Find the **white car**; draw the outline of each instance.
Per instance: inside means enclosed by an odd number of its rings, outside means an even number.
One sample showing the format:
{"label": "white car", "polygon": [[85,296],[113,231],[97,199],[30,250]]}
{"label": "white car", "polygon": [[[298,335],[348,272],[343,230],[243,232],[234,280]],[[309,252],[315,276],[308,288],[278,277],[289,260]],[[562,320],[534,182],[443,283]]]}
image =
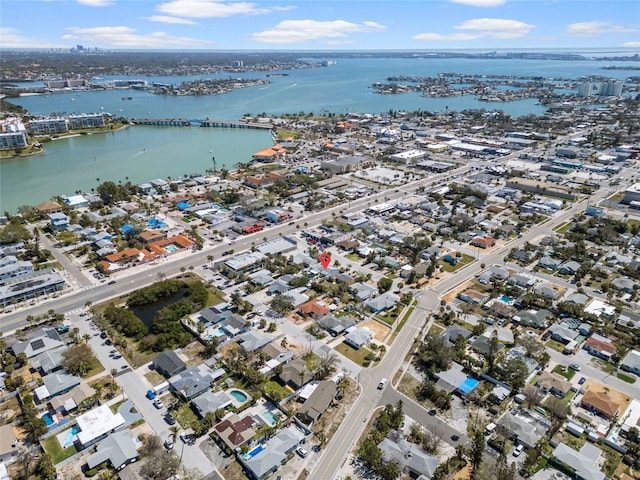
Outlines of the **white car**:
{"label": "white car", "polygon": [[383,377],[379,383],[377,388],[380,390],[384,389],[387,383],[387,379]]}
{"label": "white car", "polygon": [[308,454],[307,450],[302,447],[298,447],[296,450],[296,451],[300,457],[305,458]]}
{"label": "white car", "polygon": [[516,457],[518,457],[522,452],[524,448],[525,447],[521,444],[517,445],[513,452],[513,456]]}
{"label": "white car", "polygon": [[162,409],[164,405],[163,406],[163,402],[159,399],[155,399],[153,402],[154,407],[158,409]]}

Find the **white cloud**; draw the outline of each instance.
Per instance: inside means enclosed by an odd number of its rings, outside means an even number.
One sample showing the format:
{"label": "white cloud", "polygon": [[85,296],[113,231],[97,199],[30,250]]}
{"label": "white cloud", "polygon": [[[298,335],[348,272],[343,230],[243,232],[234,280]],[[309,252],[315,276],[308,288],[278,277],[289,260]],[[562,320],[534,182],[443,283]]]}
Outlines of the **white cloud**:
{"label": "white cloud", "polygon": [[495,7],[503,5],[506,3],[506,0],[451,0],[453,3],[471,6],[480,7]]}
{"label": "white cloud", "polygon": [[303,42],[312,40],[331,39],[334,41],[346,38],[350,34],[359,33],[363,33],[386,30],[386,27],[376,22],[366,21],[361,24],[353,23],[341,20],[329,21],[301,20],[287,20],[279,23],[272,29],[252,34],[251,38],[256,41],[264,43],[278,43],[278,44]]}
{"label": "white cloud", "polygon": [[153,22],[173,24],[197,25],[197,23],[187,19],[169,16],[161,15],[154,15],[146,18],[146,20]]}
{"label": "white cloud", "polygon": [[0,37],[2,40],[2,48],[12,49],[13,48],[62,48],[65,46],[61,44],[53,44],[48,41],[42,41],[37,39],[31,34],[24,36],[20,35],[19,31],[13,28],[5,27],[0,27]]}
{"label": "white cloud", "polygon": [[212,0],[172,0],[155,7],[159,12],[178,17],[199,18],[224,18],[236,15],[257,15],[291,10],[296,7],[279,6],[263,7],[251,2],[227,2]]}
{"label": "white cloud", "polygon": [[67,30],[72,33],[63,36],[63,40],[99,45],[104,47],[127,48],[153,48],[157,49],[164,48],[188,48],[211,47],[214,43],[188,37],[179,37],[170,35],[165,32],[154,32],[147,34],[138,34],[135,29],[123,26],[112,26],[110,27],[94,27],[90,28],[74,27],[68,27]]}
{"label": "white cloud", "polygon": [[87,6],[96,7],[103,7],[110,6],[115,4],[115,0],[77,0],[79,4]]}
{"label": "white cloud", "polygon": [[640,48],[640,42],[627,42],[622,44],[623,47],[636,48]]}
{"label": "white cloud", "polygon": [[509,19],[481,18],[469,20],[453,27],[456,30],[464,30],[466,33],[457,33],[445,34],[430,32],[421,33],[414,36],[413,39],[418,40],[443,41],[468,41],[483,38],[506,39],[513,39],[523,37],[529,34],[536,26],[521,21]]}
{"label": "white cloud", "polygon": [[611,33],[629,33],[637,31],[636,29],[614,24],[610,22],[592,21],[594,22],[587,22],[573,23],[568,25],[566,30],[569,35],[577,37],[591,37]]}

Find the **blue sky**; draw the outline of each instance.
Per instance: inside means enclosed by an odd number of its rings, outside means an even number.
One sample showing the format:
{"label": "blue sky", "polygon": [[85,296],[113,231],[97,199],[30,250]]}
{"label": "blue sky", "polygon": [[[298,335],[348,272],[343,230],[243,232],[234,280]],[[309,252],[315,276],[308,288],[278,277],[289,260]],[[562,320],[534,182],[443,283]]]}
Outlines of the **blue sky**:
{"label": "blue sky", "polygon": [[460,49],[575,48],[629,47],[640,51],[640,0],[304,0],[296,1],[148,0],[1,0],[0,48],[71,48],[77,44],[105,49],[220,50],[323,50]]}

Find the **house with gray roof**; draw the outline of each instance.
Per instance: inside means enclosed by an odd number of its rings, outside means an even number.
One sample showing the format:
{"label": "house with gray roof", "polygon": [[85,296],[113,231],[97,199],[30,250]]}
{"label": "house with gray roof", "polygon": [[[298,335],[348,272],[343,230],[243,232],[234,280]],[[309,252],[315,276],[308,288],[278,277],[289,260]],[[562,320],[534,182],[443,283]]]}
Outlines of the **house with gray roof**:
{"label": "house with gray roof", "polygon": [[408,475],[412,478],[431,478],[440,461],[438,458],[425,452],[420,446],[409,442],[403,437],[398,434],[390,434],[378,445],[382,452],[385,461],[390,462],[394,461],[398,463],[402,472]]}
{"label": "house with gray roof", "polygon": [[360,282],[351,285],[350,290],[354,293],[358,300],[363,301],[371,298],[375,296],[378,292],[377,288],[367,284]]}
{"label": "house with gray roof", "polygon": [[304,403],[302,407],[298,411],[297,417],[306,424],[309,425],[318,420],[321,415],[331,406],[337,393],[337,384],[329,380],[324,380],[320,382],[311,395]]}
{"label": "house with gray roof", "polygon": [[378,313],[393,308],[400,299],[399,296],[391,292],[386,292],[374,298],[369,300],[366,304],[367,308],[374,313]]}
{"label": "house with gray roof", "polygon": [[478,278],[481,284],[487,284],[491,282],[491,279],[496,278],[499,280],[506,280],[510,275],[509,271],[505,268],[500,267],[493,265],[495,266],[490,266],[487,270],[481,273]]}
{"label": "house with gray roof", "polygon": [[282,372],[278,375],[280,379],[284,384],[288,384],[296,390],[298,389],[313,379],[314,375],[312,371],[310,371],[306,365],[306,362],[302,359],[298,358],[291,361],[283,366]]}
{"label": "house with gray roof", "polygon": [[508,411],[503,416],[498,419],[496,423],[499,432],[504,436],[513,441],[517,441],[528,448],[533,448],[544,435],[548,427],[539,423],[534,419],[528,416],[515,415]]}
{"label": "house with gray roof", "polygon": [[172,349],[161,353],[152,361],[152,365],[156,371],[166,378],[172,377],[186,370],[187,367],[185,362],[181,359],[178,356]]}
{"label": "house with gray roof", "polygon": [[214,381],[223,376],[226,372],[222,369],[218,369],[214,370],[203,363],[197,366],[192,367],[170,378],[168,381],[172,390],[179,394],[187,401],[192,399],[200,395],[209,389]]}
{"label": "house with gray roof", "polygon": [[619,367],[624,371],[633,373],[640,376],[640,353],[636,350],[630,350],[627,354],[623,359]]}
{"label": "house with gray roof", "polygon": [[506,282],[511,285],[515,285],[522,288],[528,288],[535,285],[535,279],[529,275],[521,274],[515,274],[510,277]]}
{"label": "house with gray roof", "polygon": [[31,366],[39,371],[41,375],[45,375],[61,368],[63,357],[63,353],[67,351],[67,345],[63,345],[58,347],[48,350],[37,355],[30,360]]}
{"label": "house with gray roof", "polygon": [[93,454],[88,456],[86,461],[89,469],[92,469],[107,461],[115,470],[119,470],[123,468],[127,465],[137,460],[138,456],[137,448],[141,445],[135,441],[129,429],[125,429],[111,434],[105,439],[98,443],[96,447],[97,451]]}
{"label": "house with gray roof", "polygon": [[35,389],[34,392],[36,397],[40,402],[68,392],[81,383],[81,378],[77,376],[64,372],[60,372],[52,373],[43,377],[42,376],[43,385]]}
{"label": "house with gray roof", "polygon": [[34,268],[32,263],[28,261],[20,261],[14,256],[7,256],[0,259],[0,284],[2,284],[9,280],[26,275],[33,272]]}
{"label": "house with gray roof", "polygon": [[581,264],[575,261],[567,261],[558,266],[558,271],[561,273],[569,275],[574,275],[578,271],[581,266]]}
{"label": "house with gray roof", "polygon": [[543,256],[538,262],[538,266],[549,270],[554,270],[558,268],[558,267],[562,262],[563,261],[547,256]]}
{"label": "house with gray roof", "polygon": [[251,330],[242,334],[237,337],[239,343],[245,351],[250,352],[255,351],[260,349],[271,342],[273,338],[261,334],[255,330]]}
{"label": "house with gray roof", "polygon": [[466,340],[472,336],[472,332],[465,328],[459,325],[454,324],[449,326],[446,330],[441,333],[440,336],[447,339],[451,343],[455,343],[458,337],[462,337]]}
{"label": "house with gray roof", "polygon": [[566,296],[565,301],[574,303],[578,305],[585,305],[589,301],[589,297],[586,295],[576,292],[575,292]]}
{"label": "house with gray roof", "polygon": [[564,443],[560,442],[553,451],[552,458],[567,467],[574,472],[575,478],[579,480],[604,480],[607,476],[599,469],[600,459],[603,452],[596,446],[588,442],[585,443],[579,451],[575,450]]}
{"label": "house with gray roof", "polygon": [[223,409],[231,405],[232,405],[232,400],[226,392],[222,391],[217,392],[207,391],[206,392],[193,399],[192,404],[195,408],[197,413],[203,418],[209,412],[215,412],[219,409]]}
{"label": "house with gray roof", "polygon": [[364,327],[360,327],[353,330],[345,336],[344,342],[350,345],[356,349],[359,349],[368,344],[373,338],[373,334],[368,328]]}
{"label": "house with gray roof", "polygon": [[626,277],[618,277],[611,282],[615,288],[629,294],[633,293],[636,282]]}
{"label": "house with gray roof", "polygon": [[538,284],[534,289],[534,293],[544,298],[554,300],[559,296],[560,292],[548,284]]}
{"label": "house with gray roof", "polygon": [[33,332],[31,339],[13,344],[10,348],[16,357],[21,353],[25,354],[27,358],[31,358],[43,352],[65,345],[61,338],[54,328],[46,327]]}
{"label": "house with gray roof", "polygon": [[249,282],[257,286],[261,287],[265,287],[273,283],[273,273],[266,269],[262,269],[248,275]]}
{"label": "house with gray roof", "polygon": [[281,431],[262,445],[262,450],[252,455],[246,454],[238,455],[238,460],[243,464],[247,471],[254,480],[261,480],[278,470],[279,467],[287,457],[287,455],[295,449],[305,437],[304,433],[298,429],[295,425],[291,425]]}
{"label": "house with gray roof", "polygon": [[551,333],[551,338],[564,344],[568,344],[570,342],[574,340],[579,336],[578,332],[560,324],[554,324],[549,327],[548,331]]}
{"label": "house with gray roof", "polygon": [[356,322],[349,316],[343,316],[337,317],[332,314],[327,314],[318,320],[318,325],[322,328],[329,332],[333,336],[337,336],[343,333],[354,326]]}
{"label": "house with gray roof", "polygon": [[229,310],[219,311],[213,307],[208,307],[199,312],[198,316],[200,321],[206,324],[214,325],[218,323],[231,317],[233,313]]}
{"label": "house with gray roof", "polygon": [[526,310],[520,311],[517,315],[513,317],[513,320],[524,326],[529,326],[537,328],[546,328],[548,324],[548,318],[552,316],[551,312],[545,309],[540,309],[538,310]]}

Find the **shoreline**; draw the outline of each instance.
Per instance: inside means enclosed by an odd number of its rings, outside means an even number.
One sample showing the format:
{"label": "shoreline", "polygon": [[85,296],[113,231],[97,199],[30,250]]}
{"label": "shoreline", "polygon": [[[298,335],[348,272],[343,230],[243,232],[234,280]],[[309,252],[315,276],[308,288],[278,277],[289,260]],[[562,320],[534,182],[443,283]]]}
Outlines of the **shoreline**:
{"label": "shoreline", "polygon": [[[51,138],[50,142],[53,142],[81,136],[98,135],[118,132],[131,126],[130,124],[124,124],[116,130],[112,130],[101,132],[75,133],[54,138]],[[0,161],[5,160],[19,158],[25,158],[46,153],[46,148],[42,147],[39,152],[33,152],[26,154],[20,154],[8,156],[4,157],[5,156],[0,157]]]}

